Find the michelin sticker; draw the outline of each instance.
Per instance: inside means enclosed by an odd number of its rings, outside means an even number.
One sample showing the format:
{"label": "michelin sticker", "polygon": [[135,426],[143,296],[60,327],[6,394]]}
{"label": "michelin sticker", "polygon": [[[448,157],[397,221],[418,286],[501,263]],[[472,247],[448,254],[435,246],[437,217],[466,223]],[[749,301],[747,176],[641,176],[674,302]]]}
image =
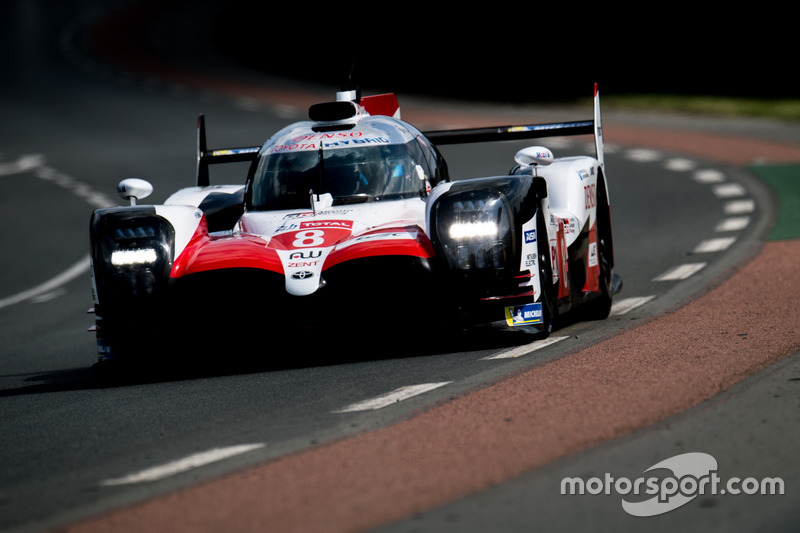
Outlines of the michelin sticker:
{"label": "michelin sticker", "polygon": [[506,321],[509,326],[518,326],[535,324],[539,324],[543,322],[542,303],[533,303],[520,306],[505,307],[505,313]]}

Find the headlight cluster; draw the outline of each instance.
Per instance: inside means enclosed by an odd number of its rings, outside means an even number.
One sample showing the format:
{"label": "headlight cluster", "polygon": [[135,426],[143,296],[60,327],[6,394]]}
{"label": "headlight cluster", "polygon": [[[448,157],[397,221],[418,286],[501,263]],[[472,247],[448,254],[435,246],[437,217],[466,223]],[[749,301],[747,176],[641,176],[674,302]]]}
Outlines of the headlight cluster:
{"label": "headlight cluster", "polygon": [[436,220],[436,234],[440,245],[451,266],[462,271],[500,269],[506,266],[511,238],[510,218],[508,208],[502,196],[498,193],[484,189],[453,193],[440,200],[435,210]]}
{"label": "headlight cluster", "polygon": [[103,266],[102,271],[98,271],[98,290],[101,294],[110,295],[112,300],[126,300],[131,297],[149,296],[157,293],[159,286],[168,278],[174,238],[174,231],[171,225],[162,218],[150,213],[144,213],[138,210],[129,210],[109,211],[93,221],[93,235],[95,264],[100,260]]}

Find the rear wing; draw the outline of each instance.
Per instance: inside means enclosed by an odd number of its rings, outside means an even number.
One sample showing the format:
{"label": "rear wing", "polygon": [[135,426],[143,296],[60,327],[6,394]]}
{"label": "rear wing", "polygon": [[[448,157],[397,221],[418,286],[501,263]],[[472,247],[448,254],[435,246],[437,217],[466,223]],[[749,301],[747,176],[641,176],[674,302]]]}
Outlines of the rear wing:
{"label": "rear wing", "polygon": [[560,136],[590,134],[594,132],[594,121],[580,121],[574,122],[509,126],[502,126],[482,128],[428,131],[423,133],[430,141],[437,145],[441,145],[527,139]]}
{"label": "rear wing", "polygon": [[196,185],[202,187],[210,185],[209,170],[209,165],[237,162],[248,162],[256,159],[260,150],[260,146],[252,147],[230,148],[211,150],[207,149],[205,120],[203,115],[198,116],[197,135],[197,166]]}
{"label": "rear wing", "polygon": [[596,155],[601,165],[604,165],[602,129],[599,102],[599,91],[596,83],[594,89],[594,111],[592,120],[557,123],[462,129],[428,131],[423,133],[434,145],[442,145],[499,141],[508,140],[519,140],[560,136],[566,136],[590,134],[594,134]]}

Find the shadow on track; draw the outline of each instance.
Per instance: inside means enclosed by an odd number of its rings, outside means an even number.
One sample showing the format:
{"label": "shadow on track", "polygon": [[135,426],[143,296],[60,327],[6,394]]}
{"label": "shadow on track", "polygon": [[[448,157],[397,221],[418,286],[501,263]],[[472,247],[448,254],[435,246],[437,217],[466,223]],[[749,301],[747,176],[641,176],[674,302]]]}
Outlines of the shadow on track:
{"label": "shadow on track", "polygon": [[478,329],[458,332],[401,336],[390,332],[354,335],[348,332],[332,338],[330,332],[309,331],[288,341],[262,344],[250,343],[198,346],[176,350],[149,351],[146,357],[137,360],[100,362],[91,366],[20,375],[0,376],[3,381],[22,379],[24,385],[0,390],[0,397],[136,386],[165,382],[328,366],[389,359],[422,357],[440,354],[465,353],[487,350],[501,350],[529,343],[534,338],[528,333]]}

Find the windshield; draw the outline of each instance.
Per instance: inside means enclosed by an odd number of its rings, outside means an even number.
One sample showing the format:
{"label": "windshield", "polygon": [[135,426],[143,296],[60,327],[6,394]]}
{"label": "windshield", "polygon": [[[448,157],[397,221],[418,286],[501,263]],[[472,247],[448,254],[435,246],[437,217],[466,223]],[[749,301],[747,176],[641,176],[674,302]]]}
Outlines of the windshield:
{"label": "windshield", "polygon": [[317,194],[330,193],[334,198],[334,205],[362,202],[417,197],[424,193],[430,185],[424,159],[418,156],[419,150],[416,141],[412,140],[406,144],[391,144],[360,147],[272,153],[263,155],[258,164],[253,178],[252,197],[252,209],[259,210],[290,209],[308,208],[310,190]]}

